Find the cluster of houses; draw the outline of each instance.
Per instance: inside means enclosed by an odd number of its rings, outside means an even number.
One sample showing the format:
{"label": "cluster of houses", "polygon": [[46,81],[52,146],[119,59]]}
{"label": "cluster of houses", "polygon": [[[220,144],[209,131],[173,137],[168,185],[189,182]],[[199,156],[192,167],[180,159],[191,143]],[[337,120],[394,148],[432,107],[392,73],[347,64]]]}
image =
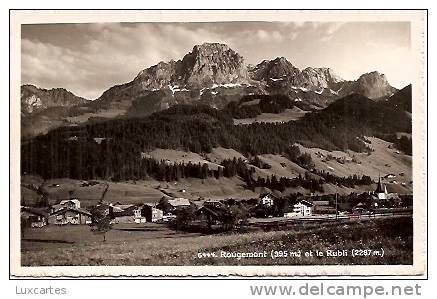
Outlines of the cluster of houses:
{"label": "cluster of houses", "polygon": [[58,204],[45,208],[21,207],[21,221],[32,227],[42,227],[48,224],[64,225],[67,224],[87,224],[91,223],[91,213],[87,210],[80,207],[80,202],[77,198],[72,198],[67,200],[63,200]]}
{"label": "cluster of houses", "polygon": [[[340,201],[325,200],[303,195],[291,200],[284,200],[269,192],[261,194],[258,199],[242,201],[250,211],[262,211],[261,216],[253,212],[251,216],[261,217],[278,216],[287,218],[306,217],[316,214],[331,214],[341,212],[362,213],[372,209],[387,207],[388,201],[392,207],[400,200],[396,193],[387,193],[387,189],[379,180],[375,191],[368,193],[362,201]],[[204,200],[200,207],[186,198],[163,197],[157,204],[123,204],[119,202],[113,203],[101,203],[94,208],[104,209],[105,213],[110,213],[114,223],[135,223],[158,222],[167,222],[175,219],[179,211],[188,208],[192,208],[197,216],[206,216],[216,220],[220,220],[229,207],[236,204],[235,200]],[[70,225],[92,224],[93,218],[92,211],[82,208],[79,200],[73,197],[46,208],[21,207],[21,218],[22,224],[32,227],[42,227],[49,224],[58,225],[72,224]],[[278,202],[282,202],[282,208],[278,214]]]}
{"label": "cluster of houses", "polygon": [[[141,223],[165,221],[177,217],[172,212],[184,207],[188,207],[192,204],[188,199],[180,198],[174,198],[158,204],[123,204],[119,202],[115,203],[101,203],[94,208],[103,209],[112,214],[113,223]],[[71,198],[49,207],[40,208],[32,207],[21,207],[21,218],[22,224],[32,227],[42,227],[49,224],[58,225],[65,225],[69,224],[73,225],[88,224],[92,224],[93,220],[92,209],[89,210],[81,207],[80,201],[76,198]]]}

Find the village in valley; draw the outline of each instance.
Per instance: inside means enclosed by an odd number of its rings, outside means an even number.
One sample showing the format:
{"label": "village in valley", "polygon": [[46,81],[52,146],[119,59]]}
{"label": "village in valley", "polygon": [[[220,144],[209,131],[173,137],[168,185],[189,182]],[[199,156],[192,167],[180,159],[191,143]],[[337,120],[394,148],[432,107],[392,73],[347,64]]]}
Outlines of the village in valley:
{"label": "village in valley", "polygon": [[[260,197],[244,199],[231,198],[215,199],[201,198],[193,199],[175,197],[168,193],[152,202],[124,203],[121,196],[119,200],[108,201],[105,197],[110,184],[100,181],[80,181],[80,187],[104,185],[102,195],[96,204],[84,206],[73,190],[68,191],[68,196],[51,205],[47,192],[41,192],[42,187],[26,185],[28,189],[32,188],[40,193],[33,206],[21,206],[22,236],[25,242],[40,241],[39,235],[44,236],[48,227],[57,226],[67,237],[71,227],[76,225],[89,227],[89,234],[103,234],[106,242],[106,232],[121,226],[125,230],[129,225],[138,231],[146,227],[165,227],[175,231],[194,232],[205,234],[215,234],[230,231],[247,231],[248,226],[266,229],[284,229],[288,226],[297,226],[309,223],[334,223],[343,224],[349,222],[382,218],[392,218],[412,215],[412,195],[402,195],[388,192],[383,180],[393,179],[396,175],[388,174],[384,178],[379,177],[376,188],[362,193],[352,193],[348,195],[330,194],[319,195],[295,193],[283,196],[278,192],[260,188]],[[46,188],[53,189],[62,188],[61,184],[53,183]],[[147,238],[147,229],[142,232]],[[179,189],[182,194],[188,191]]]}

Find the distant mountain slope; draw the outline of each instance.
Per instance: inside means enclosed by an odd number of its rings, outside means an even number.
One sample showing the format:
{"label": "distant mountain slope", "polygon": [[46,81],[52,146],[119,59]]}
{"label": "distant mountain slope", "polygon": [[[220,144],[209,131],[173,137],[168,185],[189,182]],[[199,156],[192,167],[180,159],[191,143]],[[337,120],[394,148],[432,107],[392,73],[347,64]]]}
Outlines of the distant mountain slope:
{"label": "distant mountain slope", "polygon": [[33,85],[21,85],[21,110],[23,114],[28,114],[52,107],[69,107],[84,104],[88,102],[86,99],[77,96],[63,88],[46,89],[42,89],[37,87]]}
{"label": "distant mountain slope", "polygon": [[386,100],[386,104],[396,109],[402,110],[411,113],[412,111],[412,86],[408,85],[394,94]]}

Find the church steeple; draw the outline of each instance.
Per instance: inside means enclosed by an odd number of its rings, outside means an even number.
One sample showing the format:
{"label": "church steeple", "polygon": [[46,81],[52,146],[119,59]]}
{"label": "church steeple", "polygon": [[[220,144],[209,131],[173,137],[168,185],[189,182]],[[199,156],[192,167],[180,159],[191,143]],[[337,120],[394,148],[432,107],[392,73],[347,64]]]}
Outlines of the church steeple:
{"label": "church steeple", "polygon": [[375,189],[375,193],[385,193],[384,189],[383,189],[381,181],[381,177],[379,175],[379,178],[376,190]]}
{"label": "church steeple", "polygon": [[378,182],[377,187],[374,193],[376,195],[379,200],[383,200],[387,199],[387,191],[386,186],[381,183],[381,178],[379,174],[379,178]]}

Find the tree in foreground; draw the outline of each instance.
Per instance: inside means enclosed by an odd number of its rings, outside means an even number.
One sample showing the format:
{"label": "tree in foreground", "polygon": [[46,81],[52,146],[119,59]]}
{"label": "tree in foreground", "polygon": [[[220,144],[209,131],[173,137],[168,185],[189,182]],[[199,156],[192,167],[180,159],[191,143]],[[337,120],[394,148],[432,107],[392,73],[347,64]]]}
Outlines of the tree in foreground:
{"label": "tree in foreground", "polygon": [[92,217],[92,229],[95,233],[102,234],[103,236],[103,242],[106,242],[106,233],[112,229],[112,220],[114,219],[111,205],[107,208],[103,208],[102,206],[97,206],[91,211]]}

